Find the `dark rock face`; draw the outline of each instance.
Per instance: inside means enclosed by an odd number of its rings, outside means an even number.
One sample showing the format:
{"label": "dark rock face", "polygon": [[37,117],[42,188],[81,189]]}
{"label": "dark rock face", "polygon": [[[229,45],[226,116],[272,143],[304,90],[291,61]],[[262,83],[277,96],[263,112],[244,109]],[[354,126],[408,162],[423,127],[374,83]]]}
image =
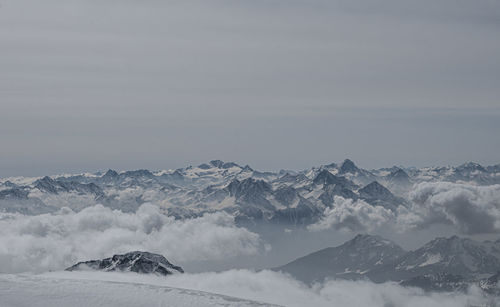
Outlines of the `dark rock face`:
{"label": "dark rock face", "polygon": [[316,185],[338,185],[346,188],[353,189],[357,187],[353,182],[341,176],[336,176],[327,170],[322,170],[322,171],[318,173],[316,177],[314,178],[313,183]]}
{"label": "dark rock face", "polygon": [[29,192],[25,190],[17,188],[11,188],[13,189],[1,190],[0,193],[0,199],[10,199],[8,198],[15,199],[28,199],[28,196]]}
{"label": "dark rock face", "polygon": [[394,198],[394,195],[386,188],[376,181],[374,181],[366,186],[359,190],[360,197],[368,199],[390,199]]}
{"label": "dark rock face", "polygon": [[345,159],[340,168],[340,173],[344,174],[347,173],[354,173],[360,170],[358,168],[354,163],[354,162],[348,159]]}
{"label": "dark rock face", "polygon": [[336,196],[340,196],[347,199],[352,199],[356,200],[358,197],[354,192],[347,188],[337,185],[330,185],[324,187],[324,191],[320,196],[319,198],[325,206],[330,207],[333,205],[335,195]]}
{"label": "dark rock face", "polygon": [[409,252],[402,256],[394,263],[389,266],[378,268],[371,271],[366,275],[372,280],[377,281],[384,281],[391,280],[396,281],[409,279],[418,276],[446,273],[460,275],[468,281],[476,279],[479,276],[496,272],[500,266],[500,260],[491,249],[483,243],[464,238],[460,238],[456,236],[446,238],[437,238],[429,242],[420,248]]}
{"label": "dark rock face", "polygon": [[111,257],[100,260],[95,260],[80,262],[66,269],[68,271],[89,270],[89,269],[109,272],[110,271],[127,271],[145,274],[151,274],[164,275],[164,276],[176,273],[184,273],[183,269],[179,266],[176,266],[172,264],[164,257],[160,255],[147,252],[134,251],[121,255],[115,255]]}
{"label": "dark rock face", "polygon": [[377,236],[367,235],[359,235],[339,246],[327,248],[297,259],[283,266],[272,269],[285,272],[306,283],[321,281],[326,278],[349,279],[368,279],[374,282],[379,283],[390,281],[398,282],[403,286],[418,287],[426,291],[465,291],[472,285],[476,285],[487,293],[500,296],[500,259],[495,246],[497,242],[486,241],[480,242],[454,236],[447,238],[437,238],[433,240],[416,250],[407,252],[400,247],[390,241]]}
{"label": "dark rock face", "polygon": [[339,246],[327,248],[305,256],[273,270],[285,272],[305,282],[321,281],[326,278],[359,279],[364,277],[366,272],[377,267],[394,262],[397,258],[405,253],[403,249],[394,243],[378,236],[366,235],[359,235],[354,238]]}
{"label": "dark rock face", "polygon": [[295,199],[299,197],[299,195],[296,190],[292,187],[287,186],[278,189],[274,192],[274,196],[276,200],[277,200],[282,204],[286,206],[287,206],[295,201]]}
{"label": "dark rock face", "polygon": [[35,184],[35,188],[38,188],[40,191],[49,193],[50,194],[58,194],[61,192],[68,192],[72,191],[76,192],[80,194],[90,194],[96,197],[104,197],[104,192],[100,187],[94,183],[82,183],[74,181],[67,181],[55,180],[47,176],[46,176],[41,179],[37,180]]}
{"label": "dark rock face", "polygon": [[208,163],[213,166],[218,168],[227,169],[233,167],[239,167],[239,165],[233,162],[224,162],[220,160],[213,160]]}
{"label": "dark rock face", "polygon": [[417,276],[401,282],[400,285],[404,286],[417,287],[422,289],[426,291],[441,291],[445,292],[456,291],[463,291],[467,289],[469,285],[461,275],[455,275],[447,273],[438,273],[434,274],[428,274]]}
{"label": "dark rock face", "polygon": [[491,294],[496,295],[500,295],[500,271],[497,272],[497,273],[490,277],[479,281],[478,286],[484,291]]}
{"label": "dark rock face", "polygon": [[408,187],[412,185],[411,180],[409,176],[404,170],[400,168],[396,168],[393,172],[390,173],[387,177],[388,182],[395,185],[399,185],[403,187]]}
{"label": "dark rock face", "polygon": [[229,192],[231,196],[235,197],[239,204],[248,205],[254,205],[261,209],[272,210],[274,208],[265,196],[268,195],[272,192],[272,188],[269,184],[262,180],[256,180],[252,178],[249,178],[242,181],[236,179],[229,184],[226,188]]}
{"label": "dark rock face", "polygon": [[374,181],[367,185],[358,191],[360,198],[373,205],[379,205],[391,210],[396,210],[396,208],[404,203],[404,200],[399,198],[394,195],[385,187],[376,181]]}
{"label": "dark rock face", "polygon": [[470,285],[476,285],[486,293],[496,296],[500,296],[500,286],[499,282],[500,278],[500,271],[490,277],[478,280],[466,280],[463,276],[446,273],[439,273],[420,275],[401,282],[400,285],[405,286],[417,287],[426,291],[439,292],[466,291]]}
{"label": "dark rock face", "polygon": [[285,224],[290,222],[290,221],[296,225],[306,225],[314,221],[316,216],[320,213],[318,209],[310,204],[307,200],[301,198],[298,205],[296,207],[292,208],[281,209],[276,211],[271,221],[275,223],[281,223]]}

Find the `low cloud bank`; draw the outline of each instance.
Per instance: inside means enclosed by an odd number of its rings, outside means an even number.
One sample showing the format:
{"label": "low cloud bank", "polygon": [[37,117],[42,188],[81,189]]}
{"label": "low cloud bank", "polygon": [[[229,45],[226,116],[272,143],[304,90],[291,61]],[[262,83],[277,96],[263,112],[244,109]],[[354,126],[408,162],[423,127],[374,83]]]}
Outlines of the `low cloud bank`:
{"label": "low cloud bank", "polygon": [[470,184],[444,182],[418,183],[409,194],[409,207],[400,206],[395,213],[380,206],[373,206],[362,200],[345,199],[341,197],[335,197],[333,207],[325,210],[324,215],[317,223],[307,226],[310,231],[319,231],[330,229],[353,231],[371,231],[388,224],[399,232],[405,232],[420,228],[426,228],[432,225],[449,225],[455,228],[458,233],[470,235],[479,234],[495,234],[500,232],[500,185],[478,186]]}
{"label": "low cloud bank", "polygon": [[434,224],[447,224],[455,226],[459,232],[466,234],[498,233],[500,230],[500,185],[482,186],[444,182],[438,182],[436,183],[422,183],[417,185],[409,194],[411,205],[408,210],[402,210],[398,217],[400,225],[404,227],[425,227]]}
{"label": "low cloud bank", "polygon": [[92,279],[150,284],[205,291],[215,293],[284,306],[393,306],[408,306],[451,307],[476,305],[481,306],[495,306],[493,298],[484,296],[478,289],[472,288],[465,293],[427,293],[415,288],[405,288],[393,283],[376,284],[368,281],[348,281],[334,280],[308,287],[287,275],[270,271],[229,270],[217,273],[212,272],[197,274],[182,274],[170,276],[165,278],[127,273],[108,273],[70,272],[47,274],[47,276],[55,278],[69,278]]}
{"label": "low cloud bank", "polygon": [[308,229],[312,231],[320,231],[332,228],[339,230],[356,231],[369,231],[384,224],[395,217],[392,211],[380,206],[373,206],[362,200],[345,199],[339,196],[335,196],[333,207],[325,210],[324,215],[317,223],[309,225]]}
{"label": "low cloud bank", "polygon": [[79,261],[107,257],[113,254],[127,252],[134,250],[143,250],[162,254],[174,263],[193,261],[223,259],[240,255],[250,255],[258,253],[262,244],[258,235],[235,225],[233,217],[225,213],[207,214],[198,218],[179,221],[162,214],[157,206],[144,204],[134,213],[126,213],[97,205],[76,213],[65,207],[55,214],[46,214],[34,216],[28,216],[20,214],[0,214],[0,272],[14,272],[60,270]]}

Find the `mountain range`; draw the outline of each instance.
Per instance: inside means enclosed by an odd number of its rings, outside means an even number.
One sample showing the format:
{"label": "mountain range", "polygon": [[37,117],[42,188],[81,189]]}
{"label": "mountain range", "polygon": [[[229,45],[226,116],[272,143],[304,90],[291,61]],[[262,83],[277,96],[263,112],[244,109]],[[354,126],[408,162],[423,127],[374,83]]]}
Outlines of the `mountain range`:
{"label": "mountain range", "polygon": [[111,170],[102,173],[50,176],[31,178],[21,177],[0,179],[0,210],[4,212],[15,212],[31,215],[54,212],[63,207],[68,207],[76,211],[92,205],[99,204],[126,212],[132,212],[145,203],[155,203],[169,215],[179,218],[196,217],[208,212],[224,211],[235,216],[238,223],[253,223],[260,221],[285,224],[306,225],[317,221],[326,209],[334,206],[335,197],[339,196],[347,199],[362,200],[373,206],[379,206],[392,211],[408,205],[407,196],[413,185],[422,182],[444,181],[455,182],[468,182],[478,185],[488,185],[500,183],[500,165],[484,166],[471,162],[458,166],[415,168],[394,167],[371,170],[361,169],[348,159],[338,164],[334,163],[300,171],[263,172],[231,162],[216,160],[196,166],[163,171],[136,170],[119,172]]}
{"label": "mountain range", "polygon": [[272,269],[287,273],[306,283],[321,282],[326,279],[347,279],[351,280],[368,279],[377,283],[391,281],[398,282],[406,286],[414,286],[429,290],[442,291],[463,290],[473,283],[486,291],[493,292],[498,291],[500,286],[498,282],[500,269],[500,240],[479,242],[471,239],[454,236],[446,238],[439,237],[412,251],[406,251],[393,242],[376,235],[359,235],[339,246],[327,248],[307,255],[282,266]]}

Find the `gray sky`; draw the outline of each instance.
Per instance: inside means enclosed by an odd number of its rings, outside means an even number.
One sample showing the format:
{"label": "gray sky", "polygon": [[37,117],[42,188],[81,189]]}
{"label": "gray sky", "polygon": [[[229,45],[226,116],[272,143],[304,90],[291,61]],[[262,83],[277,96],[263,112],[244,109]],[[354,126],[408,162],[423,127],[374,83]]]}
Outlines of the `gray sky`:
{"label": "gray sky", "polygon": [[460,163],[471,160],[486,164],[500,164],[500,0],[372,0],[229,0],[225,1],[95,0],[0,0],[0,177],[16,175],[37,175],[88,170],[180,167],[216,158],[248,164],[260,169],[301,168],[349,158],[366,168],[401,164],[417,166]]}

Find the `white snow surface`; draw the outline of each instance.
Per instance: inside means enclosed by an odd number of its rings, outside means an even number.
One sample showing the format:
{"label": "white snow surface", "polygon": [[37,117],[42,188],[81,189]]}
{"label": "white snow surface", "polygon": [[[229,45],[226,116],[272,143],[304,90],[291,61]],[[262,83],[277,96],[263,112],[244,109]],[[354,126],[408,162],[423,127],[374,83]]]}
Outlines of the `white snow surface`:
{"label": "white snow surface", "polygon": [[90,279],[88,275],[75,275],[71,276],[61,273],[57,275],[16,275],[0,274],[0,306],[7,307],[28,306],[33,307],[57,307],[61,306],[82,307],[92,306],[97,307],[121,307],[132,306],[137,307],[164,306],[272,306],[272,305],[200,291],[176,288],[152,284]]}
{"label": "white snow surface", "polygon": [[111,307],[146,306],[277,306],[312,306],[325,307],[350,306],[371,307],[402,306],[413,307],[426,306],[431,307],[488,306],[489,299],[479,289],[471,288],[465,293],[427,293],[417,288],[405,288],[393,283],[376,284],[368,281],[356,281],[334,280],[308,287],[287,275],[270,271],[231,270],[219,272],[210,272],[194,274],[185,273],[164,277],[130,273],[90,272],[54,272],[37,275],[29,274],[16,275],[0,274],[0,307],[51,307],[68,306],[72,307],[89,306],[96,307],[107,306]]}
{"label": "white snow surface", "polygon": [[429,254],[431,255],[427,255],[427,260],[419,265],[421,267],[437,263],[441,261],[442,259],[441,255],[439,254]]}

